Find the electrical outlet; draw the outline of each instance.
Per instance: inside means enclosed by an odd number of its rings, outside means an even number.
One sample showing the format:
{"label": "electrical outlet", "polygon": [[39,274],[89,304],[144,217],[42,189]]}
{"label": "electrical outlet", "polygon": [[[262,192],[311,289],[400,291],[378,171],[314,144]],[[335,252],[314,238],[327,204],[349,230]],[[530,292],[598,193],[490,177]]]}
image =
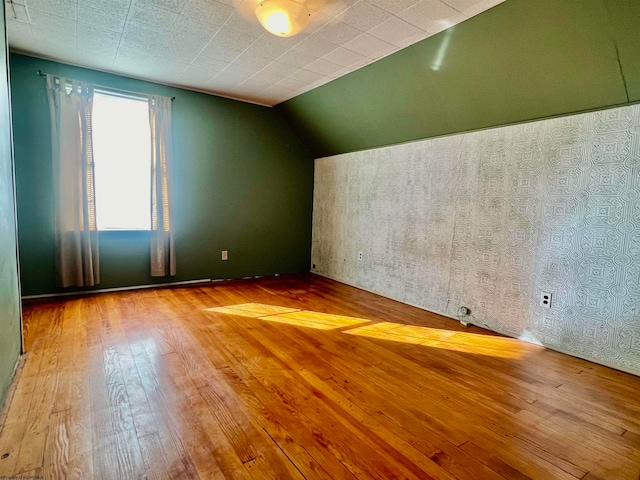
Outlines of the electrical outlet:
{"label": "electrical outlet", "polygon": [[541,307],[547,308],[551,308],[552,302],[552,298],[553,294],[549,292],[541,292],[540,297],[540,301],[539,303]]}
{"label": "electrical outlet", "polygon": [[225,250],[221,252],[221,258],[223,261],[227,261],[228,259],[228,251]]}
{"label": "electrical outlet", "polygon": [[361,261],[363,260],[363,252],[360,251],[358,254],[358,260]]}

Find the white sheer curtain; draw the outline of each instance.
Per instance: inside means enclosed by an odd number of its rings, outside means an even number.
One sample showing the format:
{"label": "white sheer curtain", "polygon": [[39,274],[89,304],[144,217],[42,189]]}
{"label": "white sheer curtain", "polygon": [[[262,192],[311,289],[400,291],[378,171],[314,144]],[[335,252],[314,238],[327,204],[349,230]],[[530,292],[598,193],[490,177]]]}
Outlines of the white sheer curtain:
{"label": "white sheer curtain", "polygon": [[54,190],[56,281],[57,285],[62,287],[75,286],[93,286],[100,282],[98,236],[96,224],[91,118],[93,98],[93,88],[90,84],[47,75],[47,92],[50,110]]}
{"label": "white sheer curtain", "polygon": [[163,96],[150,96],[148,101],[151,136],[151,276],[172,276],[176,274],[175,238],[171,214],[171,170],[172,156],[171,99]]}

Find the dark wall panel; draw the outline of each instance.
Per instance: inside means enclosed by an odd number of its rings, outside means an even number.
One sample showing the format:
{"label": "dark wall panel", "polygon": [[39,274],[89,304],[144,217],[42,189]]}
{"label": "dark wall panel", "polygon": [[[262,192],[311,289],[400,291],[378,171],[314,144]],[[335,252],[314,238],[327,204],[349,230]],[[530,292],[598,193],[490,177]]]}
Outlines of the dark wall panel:
{"label": "dark wall panel", "polygon": [[[308,271],[310,257],[313,166],[310,153],[277,112],[273,109],[14,54],[11,59],[19,233],[21,252],[21,272],[25,295],[60,292],[54,285],[54,259],[50,129],[44,79],[35,74],[39,70],[117,88],[177,97],[173,105],[175,219],[178,268],[177,276],[158,279],[149,277],[149,232],[102,232],[100,239],[101,269],[102,282],[96,289],[208,278],[236,278],[253,275]],[[229,250],[229,261],[221,262],[221,250]]]}
{"label": "dark wall panel", "polygon": [[605,0],[610,31],[616,43],[621,65],[621,71],[624,76],[630,101],[640,101],[640,57],[639,53],[640,49],[640,0]]}
{"label": "dark wall panel", "polygon": [[277,107],[317,157],[360,150],[431,137],[629,103],[618,57],[620,53],[632,101],[640,99],[640,35],[637,29],[639,2],[631,0],[507,0],[503,4],[357,71],[281,104]]}

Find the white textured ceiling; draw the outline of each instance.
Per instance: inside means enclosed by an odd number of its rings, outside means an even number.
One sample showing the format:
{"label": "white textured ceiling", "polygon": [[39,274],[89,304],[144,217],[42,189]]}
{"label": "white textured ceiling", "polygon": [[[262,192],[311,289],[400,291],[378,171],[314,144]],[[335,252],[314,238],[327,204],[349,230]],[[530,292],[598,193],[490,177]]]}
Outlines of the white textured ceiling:
{"label": "white textured ceiling", "polygon": [[[212,93],[267,105],[274,105],[319,86],[441,31],[505,0],[308,0],[306,4],[312,13],[312,22],[303,33],[287,39],[268,34],[259,24],[250,22],[235,9],[233,0],[12,0],[5,0],[10,48],[14,50],[69,63]],[[260,0],[234,0],[246,4]]]}

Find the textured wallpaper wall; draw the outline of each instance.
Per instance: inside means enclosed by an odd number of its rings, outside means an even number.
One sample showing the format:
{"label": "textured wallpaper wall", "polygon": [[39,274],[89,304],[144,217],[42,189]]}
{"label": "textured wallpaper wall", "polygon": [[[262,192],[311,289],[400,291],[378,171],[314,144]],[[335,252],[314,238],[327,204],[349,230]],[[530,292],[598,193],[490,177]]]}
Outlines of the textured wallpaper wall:
{"label": "textured wallpaper wall", "polygon": [[[456,318],[459,306],[471,308],[473,323],[615,367],[640,374],[640,106],[631,106],[324,158],[315,160],[315,173],[312,261],[314,272],[405,302]],[[540,292],[553,293],[552,308],[539,307]]]}

